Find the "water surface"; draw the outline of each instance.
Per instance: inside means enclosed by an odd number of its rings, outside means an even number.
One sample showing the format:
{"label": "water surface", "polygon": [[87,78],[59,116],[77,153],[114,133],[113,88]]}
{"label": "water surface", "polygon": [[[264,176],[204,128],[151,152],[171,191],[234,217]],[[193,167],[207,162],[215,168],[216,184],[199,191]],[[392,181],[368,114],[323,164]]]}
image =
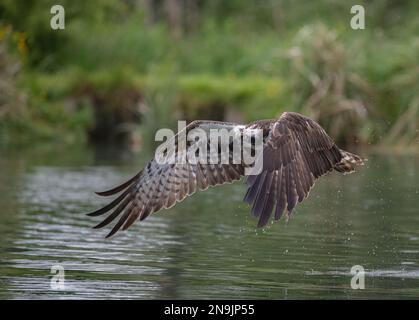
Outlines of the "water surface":
{"label": "water surface", "polygon": [[[154,215],[110,239],[103,239],[108,231],[90,229],[99,220],[83,214],[106,204],[108,200],[97,196],[92,192],[111,187],[135,174],[148,159],[148,155],[132,158],[118,152],[102,153],[84,149],[68,150],[62,147],[25,151],[2,151],[0,158],[0,298],[49,299],[136,298],[140,299],[217,298],[295,299],[308,298],[356,299],[375,298],[419,298],[419,158],[412,156],[369,155],[368,165],[355,174],[344,176],[331,174],[319,181],[308,199],[298,206],[289,224],[281,221],[263,229],[255,229],[256,221],[250,217],[248,206],[241,201],[246,190],[242,183],[221,186],[196,195],[171,209]],[[364,266],[366,273],[364,290],[352,290],[350,268],[355,265]],[[51,288],[52,265],[61,265],[65,271],[65,288],[61,290]]]}

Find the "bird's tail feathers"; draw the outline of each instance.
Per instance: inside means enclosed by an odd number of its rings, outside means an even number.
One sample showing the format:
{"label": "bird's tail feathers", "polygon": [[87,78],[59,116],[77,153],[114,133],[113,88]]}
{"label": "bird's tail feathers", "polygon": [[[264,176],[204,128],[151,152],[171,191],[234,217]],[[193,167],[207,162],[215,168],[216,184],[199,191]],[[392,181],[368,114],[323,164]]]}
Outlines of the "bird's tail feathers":
{"label": "bird's tail feathers", "polygon": [[367,161],[367,159],[363,159],[357,155],[354,154],[343,150],[340,150],[343,157],[339,163],[335,165],[334,169],[337,171],[345,174],[354,172],[356,166],[364,165],[365,161]]}

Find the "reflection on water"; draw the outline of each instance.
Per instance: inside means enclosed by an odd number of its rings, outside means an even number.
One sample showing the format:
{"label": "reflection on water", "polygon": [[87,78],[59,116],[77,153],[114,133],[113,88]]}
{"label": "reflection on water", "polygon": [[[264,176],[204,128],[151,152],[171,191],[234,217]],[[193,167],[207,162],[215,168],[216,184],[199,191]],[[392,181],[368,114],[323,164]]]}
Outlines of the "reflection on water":
{"label": "reflection on water", "polygon": [[[83,150],[47,150],[36,154],[17,152],[2,152],[0,160],[0,298],[275,298],[419,298],[419,215],[417,204],[419,199],[418,158],[410,157],[391,158],[370,155],[367,167],[355,174],[343,177],[333,174],[321,180],[306,201],[298,206],[295,214],[288,225],[282,221],[260,230],[255,228],[256,221],[250,217],[249,208],[241,201],[245,191],[244,186],[240,183],[218,187],[196,195],[173,208],[155,215],[110,239],[103,239],[108,230],[94,230],[90,228],[99,220],[83,215],[108,201],[94,195],[93,191],[105,189],[135,174],[149,157],[128,161],[109,158],[96,159],[90,152]],[[65,268],[65,290],[52,290],[50,286],[50,267],[58,263]],[[352,265],[362,265],[366,271],[365,290],[352,290],[350,286]]]}

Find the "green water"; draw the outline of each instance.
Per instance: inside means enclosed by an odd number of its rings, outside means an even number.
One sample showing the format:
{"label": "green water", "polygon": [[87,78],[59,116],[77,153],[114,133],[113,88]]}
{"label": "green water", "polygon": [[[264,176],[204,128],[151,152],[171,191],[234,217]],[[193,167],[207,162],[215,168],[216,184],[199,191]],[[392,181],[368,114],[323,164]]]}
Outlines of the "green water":
{"label": "green water", "polygon": [[[387,298],[419,298],[419,158],[369,155],[368,165],[357,173],[347,176],[332,174],[319,181],[306,201],[299,206],[287,226],[282,220],[263,230],[255,228],[256,222],[249,214],[249,208],[241,201],[246,189],[242,183],[218,187],[196,195],[171,209],[158,213],[111,239],[103,239],[108,230],[94,230],[90,228],[99,220],[83,214],[107,203],[106,199],[94,195],[93,191],[105,189],[123,181],[137,172],[150,156],[133,158],[117,152],[98,152],[80,149],[74,150],[62,147],[39,149],[32,151],[2,151],[0,155],[0,298],[14,299],[101,298],[204,298],[309,299],[336,298],[342,299]],[[351,268],[354,264],[365,267],[365,289],[355,290],[351,288]],[[65,269],[65,288],[60,290],[51,287],[51,266],[59,264]]]}

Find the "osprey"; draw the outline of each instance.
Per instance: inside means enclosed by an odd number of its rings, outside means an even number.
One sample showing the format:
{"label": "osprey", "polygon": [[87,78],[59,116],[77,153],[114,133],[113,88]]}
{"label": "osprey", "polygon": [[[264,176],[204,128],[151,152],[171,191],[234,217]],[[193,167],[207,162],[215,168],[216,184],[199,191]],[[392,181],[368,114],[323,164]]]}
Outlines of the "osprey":
{"label": "osprey", "polygon": [[[196,163],[181,162],[169,163],[160,163],[154,157],[145,168],[126,182],[110,190],[96,193],[101,196],[109,196],[121,193],[118,197],[104,207],[87,215],[92,216],[100,216],[114,209],[105,219],[93,228],[102,228],[120,216],[119,219],[106,237],[113,236],[119,229],[126,230],[138,219],[142,221],[152,213],[169,208],[200,190],[205,190],[209,187],[240,180],[243,175],[248,189],[243,201],[252,205],[252,215],[258,218],[258,227],[266,226],[273,213],[275,220],[279,220],[285,211],[287,221],[297,203],[303,201],[308,195],[316,180],[321,176],[334,170],[340,173],[349,173],[354,171],[356,165],[363,165],[364,161],[360,157],[339,148],[318,123],[298,113],[284,112],[277,120],[261,120],[245,125],[213,121],[193,121],[184,129],[187,133],[194,129],[202,129],[206,132],[212,128],[223,128],[234,131],[238,136],[243,136],[250,130],[259,129],[263,136],[262,152],[263,156],[261,171],[257,174],[247,174],[245,169],[249,166],[244,163]],[[189,142],[185,148],[192,147]]]}

